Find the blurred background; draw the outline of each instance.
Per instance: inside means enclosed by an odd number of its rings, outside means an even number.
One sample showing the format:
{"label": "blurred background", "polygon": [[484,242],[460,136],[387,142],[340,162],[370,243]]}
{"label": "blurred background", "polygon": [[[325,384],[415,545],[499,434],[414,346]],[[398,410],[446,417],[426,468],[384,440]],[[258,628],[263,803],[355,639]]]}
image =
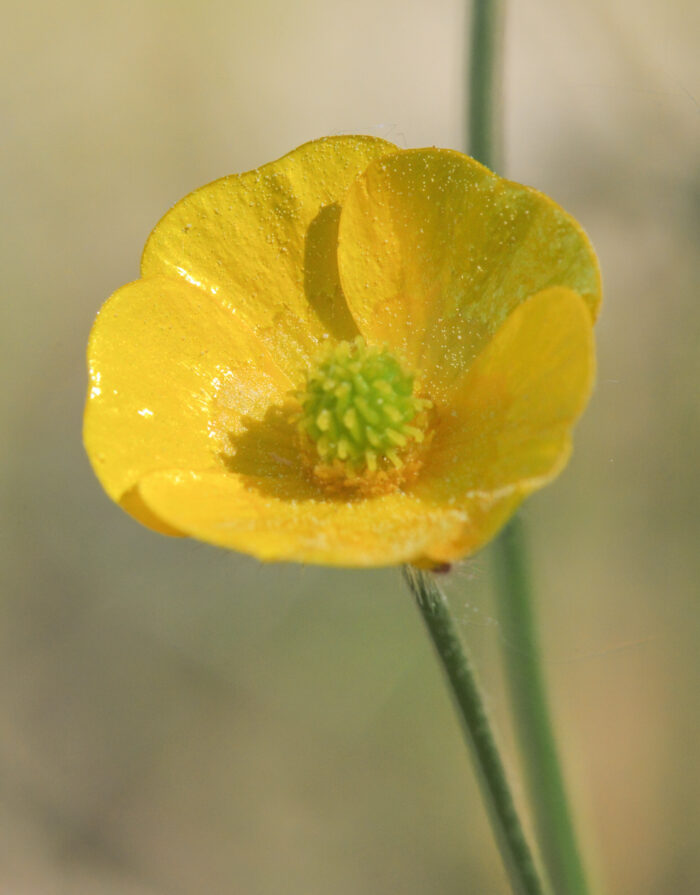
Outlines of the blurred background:
{"label": "blurred background", "polygon": [[[80,442],[86,338],[99,305],[118,286],[137,277],[140,251],[152,226],[174,201],[212,178],[258,166],[319,135],[346,132],[374,133],[404,146],[464,147],[465,38],[469,8],[454,0],[200,1],[123,0],[5,3],[0,58],[2,269],[2,590],[0,598],[0,892],[10,895],[230,895],[387,895],[498,895],[507,889],[452,708],[417,614],[395,571],[354,572],[267,565],[192,542],[166,539],[137,525],[107,499],[91,472]],[[585,225],[600,255],[606,289],[599,327],[599,378],[594,400],[578,429],[574,458],[562,478],[525,507],[533,548],[546,662],[565,758],[589,847],[609,893],[695,895],[700,889],[700,727],[698,454],[700,165],[699,5],[691,0],[512,0],[506,32],[506,173],[553,196]],[[504,640],[492,606],[491,558],[488,549],[454,571],[445,583],[481,669],[496,722],[516,773],[499,665]]]}

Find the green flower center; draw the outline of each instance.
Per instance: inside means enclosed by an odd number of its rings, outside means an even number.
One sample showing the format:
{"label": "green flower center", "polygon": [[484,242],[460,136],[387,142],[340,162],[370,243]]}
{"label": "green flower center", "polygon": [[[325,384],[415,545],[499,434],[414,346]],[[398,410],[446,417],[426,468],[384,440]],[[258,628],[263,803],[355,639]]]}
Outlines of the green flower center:
{"label": "green flower center", "polygon": [[405,371],[399,361],[386,349],[367,345],[359,336],[353,342],[341,341],[307,376],[306,389],[298,395],[302,408],[298,427],[313,443],[321,463],[335,466],[342,465],[353,473],[374,472],[387,468],[401,469],[404,464],[402,455],[424,439],[424,412],[432,406],[430,401],[414,396],[414,375]]}

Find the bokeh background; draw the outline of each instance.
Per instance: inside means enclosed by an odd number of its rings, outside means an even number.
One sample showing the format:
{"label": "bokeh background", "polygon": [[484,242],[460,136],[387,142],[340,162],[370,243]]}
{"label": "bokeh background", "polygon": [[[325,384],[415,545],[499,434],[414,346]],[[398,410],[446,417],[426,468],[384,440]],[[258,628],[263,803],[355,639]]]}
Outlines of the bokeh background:
{"label": "bokeh background", "polygon": [[[124,0],[3,3],[0,59],[2,222],[2,592],[0,598],[0,892],[10,895],[230,895],[387,895],[495,895],[507,889],[453,713],[419,618],[395,571],[347,572],[295,566],[268,566],[196,543],[166,539],[142,528],[109,502],[92,475],[80,443],[86,337],[98,306],[115,288],[137,276],[140,250],[152,226],[175,200],[206,181],[270,161],[306,140],[329,133],[366,132],[406,145],[464,146],[465,33],[469,9],[454,0],[260,0],[256,5],[235,0]],[[589,846],[609,894],[692,895],[700,891],[699,640],[699,363],[700,91],[697,44],[700,8],[693,0],[512,0],[506,32],[506,172],[554,196],[584,224],[600,254],[607,293],[599,328],[599,378],[594,400],[578,431],[574,458],[561,480],[528,503],[547,669],[568,769]],[[489,550],[452,572],[445,584],[482,671],[497,725],[516,773],[499,665],[504,639],[493,609]]]}

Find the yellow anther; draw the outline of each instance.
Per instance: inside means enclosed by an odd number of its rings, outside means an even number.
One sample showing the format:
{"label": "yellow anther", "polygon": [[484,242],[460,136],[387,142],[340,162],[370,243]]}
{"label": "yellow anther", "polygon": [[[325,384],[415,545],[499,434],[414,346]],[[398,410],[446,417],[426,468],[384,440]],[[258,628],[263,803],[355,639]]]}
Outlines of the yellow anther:
{"label": "yellow anther", "polygon": [[405,447],[407,440],[405,436],[395,430],[391,429],[387,429],[386,434],[392,443],[400,447]]}
{"label": "yellow anther", "polygon": [[379,447],[381,441],[378,435],[371,426],[365,426],[365,434],[370,444],[375,447]]}
{"label": "yellow anther", "polygon": [[406,425],[403,430],[406,434],[414,439],[418,443],[422,443],[424,440],[424,434],[422,430],[414,426]]}
{"label": "yellow anther", "polygon": [[345,411],[342,418],[345,426],[358,443],[362,441],[362,431],[355,408],[352,407]]}
{"label": "yellow anther", "polygon": [[353,376],[352,381],[355,388],[360,394],[365,395],[369,393],[370,389],[368,384],[362,375],[358,372]]}
{"label": "yellow anther", "polygon": [[396,469],[401,469],[403,465],[403,462],[400,458],[397,453],[394,449],[390,449],[385,452],[387,457]]}
{"label": "yellow anther", "polygon": [[374,425],[380,424],[381,419],[379,413],[372,409],[364,398],[359,396],[355,398],[354,404],[364,419],[368,422]]}
{"label": "yellow anther", "polygon": [[327,432],[330,428],[332,419],[332,415],[328,409],[323,409],[316,418],[316,423],[319,429],[323,432]]}
{"label": "yellow anther", "polygon": [[400,423],[402,420],[402,415],[399,410],[395,406],[389,405],[384,405],[382,409],[384,413],[392,422],[396,423]]}

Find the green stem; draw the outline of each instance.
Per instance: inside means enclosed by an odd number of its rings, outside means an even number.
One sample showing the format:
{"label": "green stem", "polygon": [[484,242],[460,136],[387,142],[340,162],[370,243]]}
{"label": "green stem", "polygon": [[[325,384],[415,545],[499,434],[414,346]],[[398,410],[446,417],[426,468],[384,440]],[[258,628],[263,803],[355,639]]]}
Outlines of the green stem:
{"label": "green stem", "polygon": [[468,143],[470,155],[492,170],[500,166],[500,77],[501,67],[500,63],[503,14],[503,0],[473,0],[472,9],[469,84],[469,106]]}
{"label": "green stem", "polygon": [[409,566],[404,566],[404,575],[408,585],[414,595],[448,680],[465,729],[466,736],[472,751],[494,832],[505,864],[508,870],[513,890],[518,895],[542,895],[543,890],[533,858],[520,823],[480,690],[470,660],[460,637],[445,596],[436,584],[432,575]]}
{"label": "green stem", "polygon": [[[512,644],[506,655],[506,663],[517,728],[534,816],[543,856],[555,891],[564,895],[587,895],[588,889],[568,804],[547,703],[544,679],[539,658],[522,525],[516,518],[498,541],[501,617],[507,640]],[[469,154],[491,169],[500,168],[500,63],[504,0],[472,0],[469,94]]]}
{"label": "green stem", "polygon": [[499,616],[506,643],[504,659],[528,790],[541,849],[554,891],[568,895],[588,895],[588,888],[566,794],[564,779],[557,752],[554,732],[548,705],[533,608],[533,599],[523,522],[517,516],[509,524],[497,542],[497,578],[499,598]]}

